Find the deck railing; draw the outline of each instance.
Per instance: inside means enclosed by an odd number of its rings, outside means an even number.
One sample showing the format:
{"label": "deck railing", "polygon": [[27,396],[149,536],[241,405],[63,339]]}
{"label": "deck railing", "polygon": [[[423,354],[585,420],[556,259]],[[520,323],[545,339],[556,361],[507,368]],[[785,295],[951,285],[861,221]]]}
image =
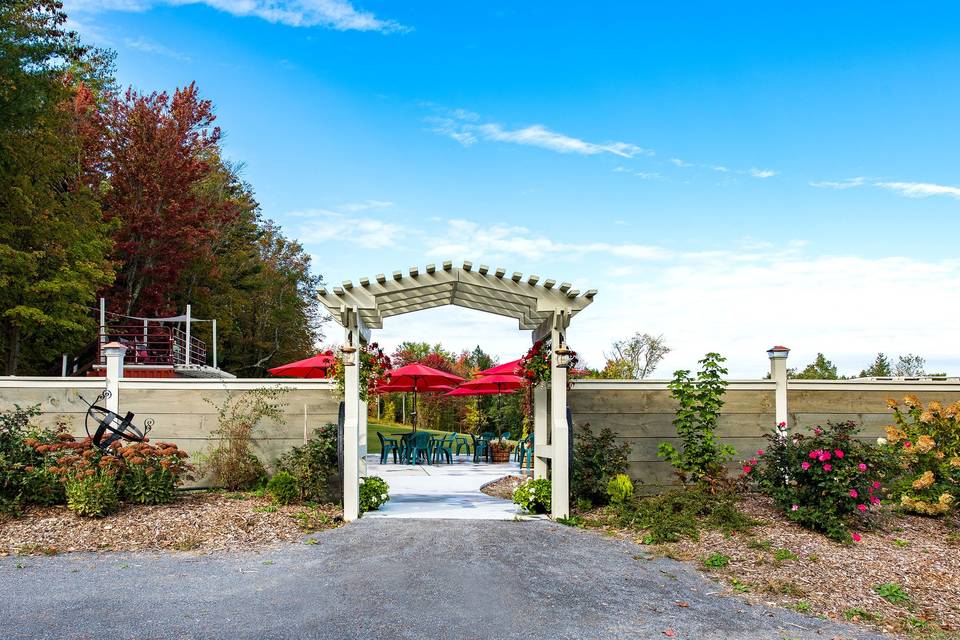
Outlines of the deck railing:
{"label": "deck railing", "polygon": [[107,362],[101,348],[109,342],[119,342],[127,347],[124,361],[124,365],[149,365],[164,366],[187,365],[205,365],[207,356],[205,342],[191,335],[188,343],[186,333],[178,328],[160,325],[124,325],[108,327],[99,337],[97,351],[97,362],[103,366]]}

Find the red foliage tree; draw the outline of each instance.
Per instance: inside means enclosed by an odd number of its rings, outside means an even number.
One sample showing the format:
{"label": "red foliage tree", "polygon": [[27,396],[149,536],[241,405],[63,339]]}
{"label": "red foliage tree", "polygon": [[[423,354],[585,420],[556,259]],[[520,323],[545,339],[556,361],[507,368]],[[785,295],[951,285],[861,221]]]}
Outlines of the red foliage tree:
{"label": "red foliage tree", "polygon": [[103,203],[105,217],[120,220],[114,255],[117,265],[117,280],[107,293],[112,309],[135,315],[167,314],[174,311],[176,286],[187,266],[211,259],[211,244],[236,213],[236,209],[221,200],[205,197],[199,187],[216,170],[220,129],[212,125],[215,118],[210,100],[201,99],[194,83],[170,95],[164,92],[145,95],[129,89],[123,97],[114,96],[105,113],[110,134],[105,162],[110,184]]}

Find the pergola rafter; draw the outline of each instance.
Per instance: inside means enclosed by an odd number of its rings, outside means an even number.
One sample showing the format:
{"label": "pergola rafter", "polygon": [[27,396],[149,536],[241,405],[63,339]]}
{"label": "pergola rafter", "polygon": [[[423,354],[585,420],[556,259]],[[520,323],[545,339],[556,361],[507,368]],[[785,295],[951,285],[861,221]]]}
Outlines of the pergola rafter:
{"label": "pergola rafter", "polygon": [[566,400],[566,330],[572,318],[590,304],[597,292],[591,289],[582,294],[569,283],[548,279],[541,281],[540,275],[529,275],[525,280],[522,273],[481,265],[477,268],[468,260],[459,268],[447,260],[439,268],[434,264],[409,268],[406,274],[400,271],[360,278],[358,286],[348,280],[337,286],[319,291],[319,299],[344,329],[344,491],[344,518],[349,521],[359,516],[359,479],[366,450],[366,404],[359,399],[359,348],[370,339],[370,330],[382,328],[385,318],[448,305],[454,305],[516,319],[520,329],[533,331],[533,341],[548,337],[554,350],[551,356],[551,394],[547,403],[547,389],[541,385],[534,391],[534,475],[539,478],[550,476],[552,483],[552,513],[556,517],[569,515],[569,441]]}

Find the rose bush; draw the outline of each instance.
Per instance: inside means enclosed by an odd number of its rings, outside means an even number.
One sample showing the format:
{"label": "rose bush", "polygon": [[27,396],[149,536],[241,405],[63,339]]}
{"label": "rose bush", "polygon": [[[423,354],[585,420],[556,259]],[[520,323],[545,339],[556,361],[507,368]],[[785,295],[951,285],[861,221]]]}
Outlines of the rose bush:
{"label": "rose bush", "polygon": [[881,481],[887,474],[888,466],[880,449],[855,438],[859,427],[851,421],[814,427],[809,435],[790,433],[783,424],[766,436],[769,444],[744,463],[742,470],[747,479],[756,482],[761,492],[771,497],[788,518],[806,528],[820,532],[837,541],[848,542],[859,537],[849,531],[849,526],[882,503]]}
{"label": "rose bush", "polygon": [[[377,342],[362,346],[359,350],[360,370],[359,369],[360,384],[359,389],[361,400],[366,400],[370,394],[374,393],[379,385],[388,383],[390,379],[391,359],[384,352]],[[332,373],[338,392],[342,398],[345,389],[345,370],[344,361],[345,355],[341,350],[334,362]],[[329,350],[326,354],[333,355]]]}

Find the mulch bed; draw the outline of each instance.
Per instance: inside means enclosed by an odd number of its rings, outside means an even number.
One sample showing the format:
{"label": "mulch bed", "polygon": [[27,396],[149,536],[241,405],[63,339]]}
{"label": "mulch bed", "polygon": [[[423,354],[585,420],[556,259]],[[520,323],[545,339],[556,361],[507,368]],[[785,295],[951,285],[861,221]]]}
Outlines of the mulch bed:
{"label": "mulch bed", "polygon": [[515,489],[528,479],[519,476],[511,475],[499,479],[486,484],[481,487],[480,491],[485,494],[494,497],[507,500],[513,500],[513,494]]}
{"label": "mulch bed", "polygon": [[170,504],[153,506],[127,505],[117,514],[99,519],[79,517],[64,506],[31,508],[19,517],[0,520],[0,555],[21,554],[54,554],[66,552],[168,550],[206,553],[224,551],[253,550],[301,538],[307,533],[340,526],[342,511],[334,506],[273,505],[270,499],[247,493],[198,492],[181,494]]}
{"label": "mulch bed", "polygon": [[[749,494],[740,501],[740,510],[760,522],[751,532],[726,536],[717,530],[702,530],[699,541],[688,540],[649,547],[655,552],[675,559],[694,561],[713,578],[726,584],[729,591],[756,602],[789,607],[812,615],[864,624],[891,633],[909,634],[919,638],[960,638],[960,531],[942,520],[886,512],[877,519],[874,529],[861,532],[862,542],[844,546],[789,522],[773,506],[768,498]],[[586,514],[587,522],[616,535],[642,540],[643,532],[621,530],[605,525],[602,510]],[[875,592],[876,585],[895,583],[909,596],[909,602],[894,605]],[[730,558],[727,567],[707,568],[702,561],[716,553]]]}

